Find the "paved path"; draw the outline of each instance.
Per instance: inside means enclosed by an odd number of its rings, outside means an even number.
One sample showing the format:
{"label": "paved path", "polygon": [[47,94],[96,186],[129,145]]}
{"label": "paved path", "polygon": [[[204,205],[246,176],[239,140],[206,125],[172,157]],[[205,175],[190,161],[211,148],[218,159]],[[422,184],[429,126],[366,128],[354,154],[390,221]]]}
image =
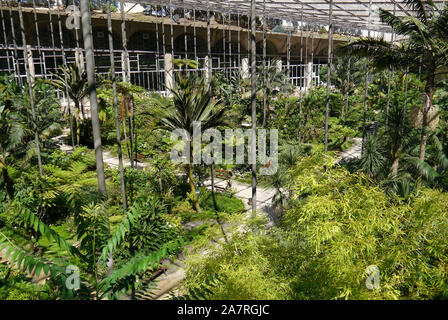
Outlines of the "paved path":
{"label": "paved path", "polygon": [[[179,294],[183,294],[175,290],[185,278],[185,272],[183,259],[179,259],[170,263],[169,262],[167,272],[157,278],[157,282],[156,289],[153,291],[154,295],[152,298],[158,300],[170,299],[170,293]],[[269,228],[275,224],[277,217],[272,207],[272,198],[275,192],[275,189],[257,188],[257,214],[261,216],[267,216],[269,221],[265,227]],[[242,200],[247,210],[242,225],[238,226],[238,231],[243,231],[245,226],[245,221],[251,217],[251,205],[249,205],[249,200],[252,196],[252,187],[249,185],[241,183],[236,181],[232,181],[232,188],[234,192],[234,196]],[[227,184],[227,180],[216,179],[215,183],[215,187],[217,186],[225,188]],[[211,189],[211,181],[207,180],[204,184],[208,189]],[[224,239],[222,238],[215,241],[214,245],[218,245]],[[228,229],[228,225],[224,224],[222,228]],[[202,253],[207,254],[208,249],[204,249]],[[227,237],[231,237],[231,234],[227,234]]]}
{"label": "paved path", "polygon": [[362,142],[362,138],[353,138],[354,144],[352,147],[338,154],[338,158],[339,158],[338,162],[349,162],[356,159],[360,159],[361,157]]}
{"label": "paved path", "polygon": [[[163,261],[168,270],[157,278],[156,287],[152,292],[151,296],[146,296],[144,292],[136,293],[142,298],[149,298],[157,300],[164,300],[170,298],[170,293],[181,294],[181,292],[175,290],[185,278],[185,266],[182,258],[174,260],[170,260]],[[272,227],[277,222],[277,215],[272,206],[272,199],[275,193],[274,189],[263,188],[257,187],[257,214],[268,218],[269,222],[266,226],[268,228]],[[251,215],[251,206],[249,201],[252,197],[252,186],[232,180],[232,188],[234,192],[234,196],[242,200],[247,210],[243,223],[237,230],[244,230],[245,222]],[[354,138],[355,143],[352,147],[345,151],[340,153],[338,157],[340,161],[349,161],[353,159],[360,158],[361,152],[362,138]],[[105,164],[111,167],[118,167],[118,157],[114,156],[108,151],[103,151],[103,160]],[[62,135],[52,139],[60,145],[60,149],[69,152],[73,149],[62,141],[67,138],[67,131]],[[215,186],[226,188],[227,180],[215,179]],[[204,184],[208,189],[211,189],[211,181],[207,180]],[[124,166],[130,166],[130,161],[124,158]],[[219,239],[216,242],[217,245],[223,239]],[[140,167],[147,166],[143,162]],[[227,230],[228,225],[223,227]],[[203,254],[207,254],[206,249]]]}
{"label": "paved path", "polygon": [[[65,129],[62,135],[51,138],[58,146],[61,150],[70,153],[73,151],[73,148],[65,142],[70,140],[69,133],[69,129]],[[115,168],[119,166],[119,161],[118,156],[111,155],[110,151],[103,151],[103,160],[104,164],[110,167]],[[131,166],[130,160],[126,158],[123,158],[123,163],[124,167]],[[147,166],[147,164],[138,162],[136,168],[141,169]]]}

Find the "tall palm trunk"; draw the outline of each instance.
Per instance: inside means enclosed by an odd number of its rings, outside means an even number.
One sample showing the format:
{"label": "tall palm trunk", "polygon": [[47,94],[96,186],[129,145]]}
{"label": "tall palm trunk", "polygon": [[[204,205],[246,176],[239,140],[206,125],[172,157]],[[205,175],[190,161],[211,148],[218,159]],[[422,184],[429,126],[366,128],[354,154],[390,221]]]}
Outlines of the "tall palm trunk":
{"label": "tall palm trunk", "polygon": [[394,178],[398,175],[399,161],[399,155],[401,151],[401,143],[392,153],[392,165],[391,169],[392,173],[392,177]]}
{"label": "tall palm trunk", "polygon": [[194,207],[197,213],[199,213],[201,211],[199,205],[198,199],[196,193],[195,187],[194,185],[193,170],[194,166],[193,161],[193,154],[192,141],[190,141],[190,151],[189,166],[188,171],[189,177],[189,181],[192,197]]}
{"label": "tall palm trunk", "polygon": [[[93,49],[93,40],[90,10],[90,4],[88,0],[81,0],[81,6],[82,26],[84,42],[84,46],[86,54],[86,66],[89,92],[92,128],[93,134],[96,163],[98,186],[100,193],[107,199],[107,193],[104,169],[103,155],[102,151],[101,136],[98,109],[95,75],[95,65]],[[109,254],[107,264],[108,275],[112,273],[114,268],[114,261],[111,254]],[[108,220],[108,227],[110,231],[110,225]]]}
{"label": "tall palm trunk", "polygon": [[131,167],[134,168],[135,161],[134,160],[134,130],[133,119],[134,107],[133,103],[132,98],[133,97],[129,96],[128,101],[130,110],[129,115],[129,125],[130,145],[130,157]]}
{"label": "tall palm trunk", "polygon": [[[211,184],[212,198],[215,211],[218,211],[218,208],[216,199],[215,195],[214,180],[214,159],[211,164]],[[213,158],[213,153],[212,151],[211,157]]]}
{"label": "tall palm trunk", "polygon": [[118,110],[116,81],[115,72],[115,67],[113,46],[112,25],[111,15],[110,8],[110,0],[107,0],[107,11],[109,38],[110,59],[111,63],[112,86],[113,88],[113,99],[114,115],[116,134],[116,139],[118,151],[119,166],[121,187],[122,200],[123,204],[123,209],[125,213],[127,210],[127,204],[126,189],[124,177],[124,171],[122,155],[122,149],[120,131],[120,127]]}
{"label": "tall palm trunk", "polygon": [[82,101],[82,100],[78,102],[78,106],[81,111],[81,113],[83,121],[87,118],[86,117],[84,105]]}
{"label": "tall palm trunk", "polygon": [[[434,77],[435,79],[434,72],[428,76],[424,94],[424,104],[422,112],[422,120],[421,137],[419,155],[419,161],[425,161],[425,155],[427,143],[428,135],[428,114],[432,105],[432,101],[434,90]],[[422,180],[422,174],[420,172],[416,183],[417,189],[420,185]]]}
{"label": "tall palm trunk", "polygon": [[425,87],[424,100],[425,98],[424,104],[423,111],[421,135],[421,142],[420,146],[419,159],[424,162],[426,149],[428,134],[428,114],[432,105],[432,101],[434,90],[433,86],[434,80],[434,75],[428,79]]}
{"label": "tall palm trunk", "polygon": [[75,144],[78,145],[80,144],[81,128],[81,122],[79,118],[80,103],[79,102],[76,98],[74,102],[75,104],[75,112],[76,110],[75,119],[75,128],[74,128],[76,135],[76,139]]}

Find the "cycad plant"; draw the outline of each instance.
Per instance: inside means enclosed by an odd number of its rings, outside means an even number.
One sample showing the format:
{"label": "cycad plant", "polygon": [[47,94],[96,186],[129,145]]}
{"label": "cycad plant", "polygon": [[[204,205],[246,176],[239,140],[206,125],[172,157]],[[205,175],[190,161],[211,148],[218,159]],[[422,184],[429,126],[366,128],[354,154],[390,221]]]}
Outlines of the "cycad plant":
{"label": "cycad plant", "polygon": [[[63,92],[67,89],[69,96],[74,103],[76,112],[74,116],[75,122],[75,128],[72,129],[76,132],[76,139],[75,143],[79,145],[80,139],[80,123],[86,119],[85,109],[82,101],[88,94],[87,75],[85,71],[81,72],[76,64],[71,64],[67,66],[61,66],[58,73],[53,73],[54,79],[47,82]],[[81,112],[82,118],[78,117]]]}
{"label": "cycad plant", "polygon": [[409,72],[416,73],[420,70],[422,79],[426,81],[423,96],[423,104],[421,108],[422,120],[419,154],[420,161],[424,161],[428,136],[428,123],[432,120],[427,118],[431,108],[437,77],[446,73],[446,66],[448,62],[448,31],[446,27],[448,22],[448,7],[438,10],[432,0],[405,0],[405,5],[413,14],[409,16],[399,16],[383,9],[378,10],[381,21],[389,25],[397,35],[405,37],[401,42],[391,43],[384,39],[368,38],[363,38],[346,45],[338,49],[343,53],[364,57],[370,57],[373,64],[379,69],[390,68],[405,70],[409,69]]}
{"label": "cycad plant", "polygon": [[189,157],[188,174],[192,200],[195,209],[198,213],[200,209],[195,189],[193,173],[194,166],[193,161],[193,147],[192,143],[193,133],[193,122],[200,122],[202,131],[223,125],[225,123],[224,114],[224,109],[219,105],[219,101],[214,99],[210,94],[209,85],[204,78],[198,78],[194,75],[183,76],[178,75],[176,86],[171,90],[173,98],[173,109],[169,110],[162,120],[162,128],[168,130],[184,129],[189,135],[190,142],[189,145]]}

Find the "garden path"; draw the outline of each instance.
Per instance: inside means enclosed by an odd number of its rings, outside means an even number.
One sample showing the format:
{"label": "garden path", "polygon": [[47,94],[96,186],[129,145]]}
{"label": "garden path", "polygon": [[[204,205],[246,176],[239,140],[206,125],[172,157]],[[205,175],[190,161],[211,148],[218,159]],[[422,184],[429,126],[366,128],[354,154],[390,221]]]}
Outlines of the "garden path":
{"label": "garden path", "polygon": [[[158,277],[155,290],[152,291],[151,299],[161,300],[170,298],[170,292],[177,293],[176,289],[185,277],[185,273],[183,257],[174,261],[166,260],[167,272]],[[275,191],[274,189],[264,188],[257,187],[257,214],[268,217],[268,221],[267,228],[271,227],[275,224],[277,216],[272,207],[272,201]],[[251,199],[252,189],[250,185],[232,180],[232,187],[235,197],[242,200],[247,210],[245,220],[250,217],[251,207],[249,200]],[[340,161],[349,161],[356,158],[360,158],[362,139],[358,138],[354,138],[355,142],[354,146],[339,154]],[[52,139],[59,147],[63,151],[70,153],[74,149],[65,143],[68,137],[68,130],[64,130],[63,134]],[[103,160],[106,165],[114,168],[118,166],[118,157],[114,156],[108,151],[103,151]],[[215,186],[225,187],[228,182],[224,180],[216,179]],[[211,181],[207,180],[204,184],[208,189],[211,189]],[[130,161],[123,158],[124,166],[130,166]],[[37,279],[36,275],[32,275],[35,281],[41,281],[44,279]],[[139,167],[145,167],[146,163],[140,163]],[[217,243],[223,239],[218,239]],[[223,229],[226,229],[226,224]]]}
{"label": "garden path", "polygon": [[338,154],[338,158],[339,158],[338,162],[349,162],[355,159],[357,159],[361,158],[362,140],[362,138],[355,137],[357,138],[353,138],[354,144],[354,145],[345,151],[342,152]]}

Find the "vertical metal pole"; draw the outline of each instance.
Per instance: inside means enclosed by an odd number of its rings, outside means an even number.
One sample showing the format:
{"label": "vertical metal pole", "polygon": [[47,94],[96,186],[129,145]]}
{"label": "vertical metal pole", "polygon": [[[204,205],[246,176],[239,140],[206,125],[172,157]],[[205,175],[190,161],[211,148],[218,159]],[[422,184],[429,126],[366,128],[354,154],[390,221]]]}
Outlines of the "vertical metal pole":
{"label": "vertical metal pole", "polygon": [[173,20],[173,15],[172,2],[171,0],[169,1],[170,11],[170,31],[171,47],[172,59],[174,59],[174,37]]}
{"label": "vertical metal pole", "polygon": [[[20,68],[20,63],[18,54],[17,43],[14,24],[14,20],[12,12],[12,10],[10,2],[12,0],[7,0],[8,9],[9,9],[11,31],[13,44],[13,50],[14,54],[13,57],[16,61],[13,61],[13,66],[14,66],[19,85],[22,86],[23,84],[21,77]],[[26,60],[26,57],[23,58]]]}
{"label": "vertical metal pole", "polygon": [[210,20],[210,16],[209,1],[207,1],[207,58],[208,62],[207,63],[207,69],[206,71],[208,74],[209,91],[211,92],[211,86],[210,86],[212,79],[212,71],[213,63],[211,53],[211,39]]}
{"label": "vertical metal pole", "polygon": [[409,68],[409,64],[406,69],[405,76],[405,81],[404,98],[402,120],[402,133],[404,133],[406,116],[407,106],[408,87],[408,80]]}
{"label": "vertical metal pole", "polygon": [[37,14],[36,9],[35,0],[32,0],[33,7],[34,21],[36,33],[37,43],[37,47],[38,51],[39,59],[40,70],[44,77],[45,78],[46,78],[45,61],[44,63],[43,53],[42,55],[40,40],[38,23],[37,18]]}
{"label": "vertical metal pole", "polygon": [[[351,56],[349,56],[347,68],[347,80],[345,98],[345,104],[346,102],[345,109],[344,118],[346,118],[348,112],[349,98],[350,82],[351,64]],[[349,43],[351,40],[351,35],[349,35]]]}
{"label": "vertical metal pole", "polygon": [[[160,63],[159,58],[160,54],[159,37],[159,31],[158,22],[155,23],[156,33],[156,51],[157,51],[155,55],[156,69],[156,85],[155,87],[156,91],[161,91],[159,85],[161,83],[160,74],[159,69],[160,71]],[[157,16],[157,6],[155,7],[156,13]]]}
{"label": "vertical metal pole", "polygon": [[188,53],[187,33],[186,20],[186,10],[184,6],[183,10],[184,16],[184,40],[185,60],[186,66],[185,64],[185,69],[188,69],[187,65]]}
{"label": "vertical metal pole", "polygon": [[[68,86],[67,72],[68,68],[67,63],[64,47],[63,37],[62,32],[62,24],[61,20],[59,2],[57,2],[57,13],[59,32],[61,50],[64,69],[65,92],[66,99],[69,116],[70,129],[71,137],[72,147],[74,150],[75,143],[74,139],[73,120],[71,110],[69,93]],[[79,115],[75,115],[76,119]],[[75,110],[76,113],[79,110]],[[55,67],[56,69],[56,65],[55,63]],[[79,143],[79,141],[76,142]]]}
{"label": "vertical metal pole", "polygon": [[22,37],[22,43],[24,51],[24,61],[27,81],[32,115],[33,126],[35,138],[36,147],[37,151],[36,150],[37,155],[39,171],[40,176],[44,175],[43,174],[42,164],[39,135],[37,124],[37,119],[35,109],[35,104],[33,92],[33,83],[31,77],[30,71],[30,67],[28,63],[28,49],[26,41],[24,25],[23,16],[22,12],[21,1],[18,1],[18,10],[20,26]]}
{"label": "vertical metal pole", "polygon": [[1,9],[0,11],[2,23],[3,34],[5,46],[5,48],[7,59],[8,70],[8,74],[11,73],[11,62],[9,56],[9,47],[6,34],[5,20],[3,12],[3,2],[4,1],[0,0],[0,5]]}
{"label": "vertical metal pole", "polygon": [[266,92],[267,86],[267,80],[266,59],[266,44],[267,40],[266,31],[266,0],[263,0],[263,22],[262,20],[263,26],[263,52],[262,56],[263,76],[263,86],[265,93],[263,96],[263,121],[262,126],[264,129],[266,125],[267,107],[267,96]]}
{"label": "vertical metal pole", "polygon": [[[230,3],[228,0],[228,7],[229,11],[228,16],[228,47],[229,67],[229,80],[233,79],[232,78],[232,68],[233,64],[232,59],[232,50],[231,45],[232,47],[231,28],[231,12]],[[231,82],[230,84],[230,103],[232,106],[233,94],[233,86]]]}
{"label": "vertical metal pole", "polygon": [[110,0],[107,0],[107,9],[108,31],[109,49],[110,57],[111,71],[111,76],[113,92],[113,105],[115,118],[116,138],[117,145],[118,149],[119,169],[120,173],[121,191],[123,204],[123,209],[125,213],[127,210],[127,203],[125,181],[122,154],[120,127],[118,108],[117,95],[116,81],[115,66],[114,51],[113,42],[113,33],[111,16],[110,7]]}
{"label": "vertical metal pole", "polygon": [[305,59],[306,67],[304,70],[308,71],[306,73],[306,75],[304,71],[304,85],[305,89],[308,89],[308,83],[307,79],[308,75],[307,73],[311,72],[308,69],[309,62],[308,51],[308,46],[309,34],[309,30],[306,38],[305,41]]}
{"label": "vertical metal pole", "polygon": [[[386,127],[388,127],[389,120],[390,102],[391,82],[394,77],[394,71],[393,66],[390,70],[389,68],[388,77],[388,83],[387,96],[386,115]],[[394,39],[394,32],[392,29],[391,37],[391,41],[390,39],[391,45],[393,45]],[[393,13],[395,16],[395,9],[396,11],[395,2],[394,4]]]}
{"label": "vertical metal pole", "polygon": [[[368,89],[369,81],[368,83],[369,71],[370,59],[368,56],[366,59],[365,81],[364,100],[363,121],[363,133],[362,140],[361,157],[362,157],[364,153],[367,124],[367,107],[368,93]],[[370,38],[370,29],[371,7],[371,0],[370,0],[369,4],[368,21],[368,38]]]}
{"label": "vertical metal pole", "polygon": [[55,43],[54,36],[54,32],[52,20],[51,7],[50,0],[47,0],[48,6],[48,11],[50,30],[51,37],[51,41],[53,52],[53,56],[54,68],[56,71],[57,66],[56,55]]}
{"label": "vertical metal pole", "polygon": [[314,29],[311,35],[311,90],[313,90],[314,86],[314,52]]}
{"label": "vertical metal pole", "polygon": [[286,77],[285,81],[290,81],[290,59],[291,49],[290,51],[291,43],[291,33],[292,32],[288,31],[287,38],[287,70]]}
{"label": "vertical metal pole", "polygon": [[238,11],[237,15],[237,19],[238,29],[237,33],[238,49],[238,57],[237,55],[238,63],[238,84],[240,88],[241,80],[241,41],[240,22],[240,15]]}
{"label": "vertical metal pole", "polygon": [[327,73],[326,96],[326,102],[325,125],[325,145],[324,150],[326,155],[328,149],[328,128],[329,108],[330,104],[331,70],[332,63],[333,47],[333,20],[332,22],[333,14],[333,0],[329,0],[329,21],[328,44],[328,54]]}
{"label": "vertical metal pole", "polygon": [[224,28],[225,22],[225,17],[224,13],[221,13],[222,23],[221,22],[222,34],[222,39],[223,57],[223,62],[224,74],[226,78],[227,76],[226,57],[226,48],[225,37],[226,39],[225,32],[225,26]]}
{"label": "vertical metal pole", "polygon": [[91,115],[94,145],[96,160],[96,165],[98,180],[98,184],[99,190],[103,196],[107,197],[107,192],[105,180],[103,157],[102,148],[98,110],[96,86],[95,73],[95,66],[93,46],[93,40],[91,22],[89,3],[89,0],[81,0],[82,29],[83,33],[87,75],[90,100]]}
{"label": "vertical metal pole", "polygon": [[164,61],[164,70],[166,67],[165,68],[166,63],[165,59],[166,55],[166,48],[165,31],[165,27],[164,20],[166,13],[166,7],[162,6],[161,5],[161,10],[162,18],[161,22],[162,32],[162,46]]}
{"label": "vertical metal pole", "polygon": [[251,65],[251,95],[252,117],[252,139],[251,143],[252,147],[252,162],[253,160],[252,169],[252,215],[255,216],[256,214],[256,207],[257,203],[256,198],[256,187],[257,183],[256,176],[256,128],[256,103],[257,105],[256,96],[256,0],[251,0]]}
{"label": "vertical metal pole", "polygon": [[[121,21],[122,41],[123,50],[124,56],[124,76],[125,74],[124,82],[130,83],[131,79],[129,67],[129,54],[127,46],[127,39],[126,26],[125,13],[124,8],[125,2],[124,0],[120,0]],[[130,126],[129,139],[130,144],[129,147],[130,163],[132,168],[136,167],[135,166],[134,159],[134,147],[133,143],[134,138],[133,117],[133,102],[128,100],[129,106],[129,128]],[[126,114],[126,109],[125,112]]]}
{"label": "vertical metal pole", "polygon": [[[298,136],[299,147],[301,146],[302,134],[302,119],[303,99],[303,95],[302,91],[304,87],[305,81],[304,82],[305,78],[304,77],[305,75],[303,71],[303,78],[302,75],[302,70],[304,70],[304,68],[299,68],[302,81],[300,83],[300,92],[299,109]],[[300,41],[300,64],[303,65],[303,5],[302,3],[301,20]]]}
{"label": "vertical metal pole", "polygon": [[[84,72],[84,63],[83,59],[80,59],[84,56],[81,53],[79,39],[78,29],[76,27],[75,30],[75,40],[76,44],[75,57],[75,64],[77,61],[80,75]],[[84,114],[84,107],[82,104],[81,107]],[[73,6],[75,6],[75,0],[73,0]]]}
{"label": "vertical metal pole", "polygon": [[124,57],[124,74],[123,72],[124,77],[123,81],[126,82],[130,82],[129,58],[129,55],[127,47],[127,37],[126,30],[125,13],[124,8],[125,4],[125,0],[120,0],[121,23],[122,40],[122,44]]}
{"label": "vertical metal pole", "polygon": [[196,23],[196,11],[197,10],[193,9],[193,33],[194,49],[194,53],[195,61],[199,62],[198,61],[197,46],[197,40]]}

